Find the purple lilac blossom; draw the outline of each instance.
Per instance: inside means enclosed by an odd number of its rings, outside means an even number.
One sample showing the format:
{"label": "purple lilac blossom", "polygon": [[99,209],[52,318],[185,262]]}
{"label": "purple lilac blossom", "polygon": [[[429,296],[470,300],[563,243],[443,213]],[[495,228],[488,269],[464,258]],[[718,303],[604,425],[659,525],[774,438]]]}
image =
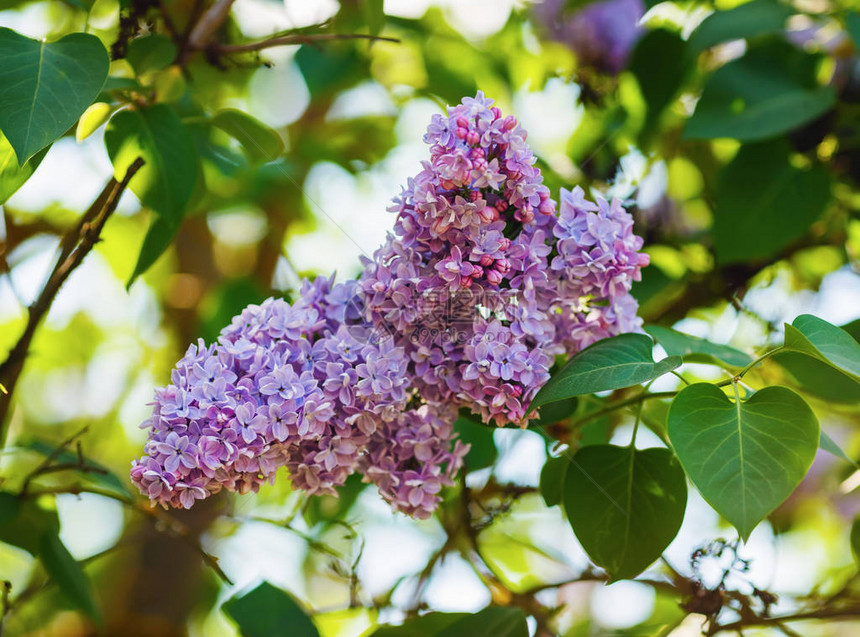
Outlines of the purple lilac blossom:
{"label": "purple lilac blossom", "polygon": [[592,3],[572,13],[566,11],[567,0],[545,0],[533,8],[538,21],[553,39],[565,44],[575,53],[580,63],[617,75],[626,67],[629,56],[643,31],[637,24],[646,11],[642,0],[604,0]]}
{"label": "purple lilac blossom", "polygon": [[431,157],[394,202],[394,232],[365,265],[360,279],[336,284],[331,276],[304,283],[293,305],[274,298],[247,308],[222,331],[217,343],[192,345],[172,372],[170,385],[157,389],[144,456],[132,464],[132,480],[154,503],[186,507],[223,489],[245,493],[273,480],[278,468],[287,467],[294,487],[312,494],[331,493],[357,470],[395,510],[420,518],[428,518],[439,504],[441,487],[452,485],[469,447],[457,441],[452,427],[460,407],[478,415],[485,423],[526,425],[528,404],[547,379],[555,355],[577,351],[601,338],[642,328],[630,290],[649,258],[638,252],[643,241],[632,232],[632,219],[618,201],[588,201],[581,188],[562,192],[558,214],[526,141],[526,132],[480,93],[432,119],[425,137]]}

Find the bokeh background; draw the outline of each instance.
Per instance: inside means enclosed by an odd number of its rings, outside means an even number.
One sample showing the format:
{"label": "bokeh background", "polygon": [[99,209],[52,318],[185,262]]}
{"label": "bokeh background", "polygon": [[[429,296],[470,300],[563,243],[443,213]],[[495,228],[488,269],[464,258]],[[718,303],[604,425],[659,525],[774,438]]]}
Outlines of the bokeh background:
{"label": "bokeh background", "polygon": [[[710,72],[745,53],[743,39],[722,44],[696,60],[656,114],[652,87],[674,71],[663,51],[637,48],[648,28],[658,27],[683,42],[714,9],[729,9],[737,3],[680,1],[646,7],[640,0],[515,2],[511,0],[385,0],[382,33],[400,43],[352,41],[278,47],[214,65],[201,57],[190,62],[188,81],[174,100],[180,110],[240,108],[277,131],[287,150],[271,161],[251,163],[235,140],[201,133],[194,138],[202,159],[203,182],[173,244],[147,273],[126,290],[151,215],[130,192],[124,195],[97,248],[64,286],[36,338],[13,402],[8,440],[0,458],[4,486],[14,487],[42,458],[37,445],[55,445],[87,426],[80,440],[84,454],[111,470],[127,489],[130,461],[140,453],[153,387],[168,383],[170,368],[196,337],[210,339],[244,306],[273,294],[289,296],[301,277],[323,273],[353,278],[393,223],[385,207],[429,152],[421,138],[431,115],[480,89],[523,123],[551,190],[580,184],[595,193],[625,199],[653,263],[635,289],[643,318],[749,351],[779,339],[782,323],[805,311],[842,326],[860,318],[860,233],[856,104],[859,61],[840,4],[808,0],[777,35],[818,59],[818,81],[832,85],[847,107],[798,126],[781,140],[794,167],[825,166],[833,192],[804,230],[769,253],[721,263],[713,232],[723,172],[742,144],[734,139],[690,140],[680,135]],[[62,540],[91,577],[108,635],[238,635],[220,604],[265,579],[303,601],[323,635],[356,636],[382,622],[398,620],[417,603],[442,611],[475,611],[496,595],[457,552],[445,555],[416,597],[420,573],[448,538],[440,519],[419,522],[391,512],[369,487],[350,480],[339,498],[305,499],[284,476],[257,495],[215,497],[176,515],[234,581],[224,585],[189,546],[140,513],[110,498],[89,494],[56,496]],[[103,127],[79,143],[72,134],[56,142],[32,179],[4,205],[0,236],[0,355],[14,345],[56,256],[59,237],[91,202],[114,171],[104,148]],[[836,587],[854,572],[847,539],[860,481],[849,464],[822,452],[799,491],[740,549],[751,568],[730,585],[783,594],[788,609],[793,596]],[[545,438],[533,431],[505,430],[477,434],[486,459],[466,480],[477,489],[492,483],[522,486],[519,497],[501,498],[479,540],[496,574],[515,590],[576,578],[589,564],[558,507],[546,507],[535,488],[548,452]],[[545,604],[563,604],[557,629],[567,635],[697,635],[703,618],[678,609],[678,600],[640,582],[582,582],[546,591]],[[31,554],[0,542],[0,579],[10,581],[14,605],[3,626],[9,635],[87,635],[95,628],[50,585]],[[360,4],[330,0],[237,0],[218,37],[234,42],[254,41],[281,31],[319,26],[332,33],[367,32]],[[0,0],[0,24],[32,37],[52,39],[85,26],[109,46],[116,39],[120,6],[113,0],[59,2]],[[665,556],[674,569],[690,574],[690,553],[712,539],[735,535],[691,489],[684,526]],[[827,432],[853,457],[858,456],[858,394],[834,398],[823,387],[815,407]],[[631,417],[622,413],[589,432],[596,440],[629,441]],[[803,627],[803,635],[852,635],[860,625],[822,623]],[[788,367],[774,364],[761,371],[772,383],[800,383]],[[84,483],[93,477],[57,474],[39,478],[48,487]],[[195,8],[191,0],[163,3],[179,23]],[[711,369],[687,364],[685,374],[707,378]],[[659,445],[659,436],[648,431],[636,444]],[[759,202],[754,180],[740,198]],[[766,236],[769,227],[752,225],[738,231]],[[678,380],[670,376],[653,389],[674,389]],[[659,405],[644,420],[659,429]],[[130,73],[119,61],[112,74]]]}

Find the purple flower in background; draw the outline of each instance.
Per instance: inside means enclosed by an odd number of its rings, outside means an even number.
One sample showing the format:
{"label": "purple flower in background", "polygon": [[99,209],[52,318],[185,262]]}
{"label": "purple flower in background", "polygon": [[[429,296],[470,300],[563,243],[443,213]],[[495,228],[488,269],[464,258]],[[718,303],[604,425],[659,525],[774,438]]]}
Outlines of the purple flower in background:
{"label": "purple flower in background", "polygon": [[626,67],[629,56],[643,31],[637,24],[646,11],[642,0],[605,0],[591,3],[576,11],[569,13],[565,11],[567,0],[545,0],[534,7],[535,16],[552,38],[569,46],[575,53],[580,64],[594,67],[612,74],[617,74]]}

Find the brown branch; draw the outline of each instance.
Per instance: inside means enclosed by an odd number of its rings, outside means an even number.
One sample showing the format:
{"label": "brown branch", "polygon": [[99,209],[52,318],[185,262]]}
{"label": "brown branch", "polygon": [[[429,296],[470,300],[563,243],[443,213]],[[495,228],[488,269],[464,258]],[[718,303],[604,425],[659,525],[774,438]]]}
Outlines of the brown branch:
{"label": "brown branch", "polygon": [[38,298],[28,309],[28,321],[23,333],[5,361],[0,367],[0,384],[4,385],[9,394],[0,393],[0,448],[5,443],[7,415],[14,389],[22,370],[37,328],[48,311],[60,289],[73,270],[78,267],[99,240],[101,232],[107,220],[114,211],[125,188],[144,163],[143,158],[138,158],[129,167],[122,182],[112,178],[90,208],[84,213],[76,226],[63,237],[60,246],[60,256]]}
{"label": "brown branch", "polygon": [[761,626],[780,626],[787,622],[806,620],[860,617],[860,604],[835,608],[825,607],[813,610],[796,612],[792,614],[772,617],[766,617],[756,616],[725,624],[716,624],[707,634],[715,635],[722,631],[739,631],[746,627]]}
{"label": "brown branch", "polygon": [[268,48],[279,46],[303,44],[310,44],[323,41],[352,40],[359,39],[399,43],[400,39],[388,37],[376,36],[365,34],[294,34],[275,37],[260,41],[243,44],[223,45],[216,45],[213,50],[219,54],[230,54],[259,51]]}
{"label": "brown branch", "polygon": [[10,609],[9,597],[12,586],[11,582],[7,581],[2,581],[2,592],[0,592],[0,636],[2,636],[6,617]]}

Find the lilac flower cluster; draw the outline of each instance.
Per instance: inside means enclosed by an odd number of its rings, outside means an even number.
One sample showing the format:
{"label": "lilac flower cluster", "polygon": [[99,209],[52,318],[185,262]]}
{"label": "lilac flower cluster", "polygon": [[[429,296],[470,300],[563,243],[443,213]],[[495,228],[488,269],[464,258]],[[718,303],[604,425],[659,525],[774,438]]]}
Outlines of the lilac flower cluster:
{"label": "lilac flower cluster", "polygon": [[604,337],[638,328],[637,306],[628,291],[648,257],[637,253],[642,241],[632,233],[632,220],[618,202],[587,203],[581,189],[562,193],[562,210],[559,218],[526,140],[526,133],[512,116],[505,117],[481,93],[433,118],[425,137],[431,157],[390,208],[397,216],[393,233],[366,264],[359,285],[367,320],[393,334],[410,358],[409,374],[420,395],[432,404],[453,404],[470,409],[486,422],[524,424],[528,404],[547,379],[555,354],[576,351]]}
{"label": "lilac flower cluster", "polygon": [[311,494],[332,493],[356,470],[396,509],[418,518],[428,518],[439,504],[441,487],[452,484],[469,447],[456,440],[452,425],[460,408],[467,408],[488,423],[526,425],[528,404],[547,379],[555,354],[574,352],[602,338],[641,327],[629,289],[648,257],[638,253],[643,241],[632,233],[632,220],[617,201],[587,201],[581,189],[561,192],[560,215],[545,186],[521,127],[480,93],[432,119],[426,137],[431,157],[394,202],[394,232],[365,265],[359,280],[336,284],[325,276],[304,284],[295,303],[272,299],[245,309],[219,336],[217,343],[192,345],[173,371],[170,385],[157,390],[143,457],[132,464],[132,479],[153,502],[184,507],[223,489],[245,493],[273,480],[278,467],[287,467],[294,486]]}

